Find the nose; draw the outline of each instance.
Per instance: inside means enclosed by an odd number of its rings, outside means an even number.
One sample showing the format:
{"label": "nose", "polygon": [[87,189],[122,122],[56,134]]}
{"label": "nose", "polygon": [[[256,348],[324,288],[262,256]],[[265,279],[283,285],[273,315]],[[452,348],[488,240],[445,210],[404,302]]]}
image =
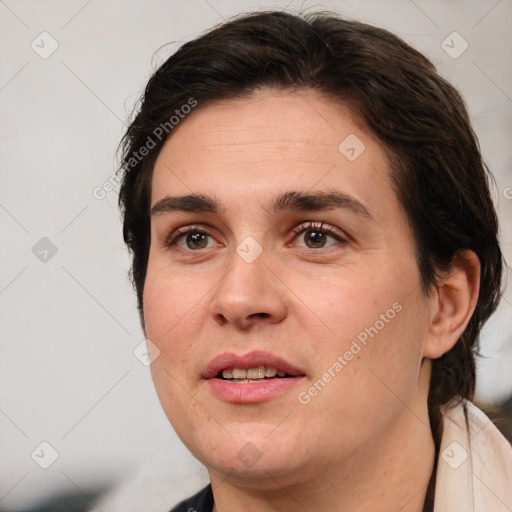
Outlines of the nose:
{"label": "nose", "polygon": [[287,305],[284,287],[274,274],[267,266],[268,260],[262,253],[254,262],[248,263],[235,253],[230,261],[230,267],[215,289],[210,307],[210,312],[215,321],[220,325],[231,324],[240,329],[248,329],[253,326],[265,324],[276,324],[282,321],[287,315]]}

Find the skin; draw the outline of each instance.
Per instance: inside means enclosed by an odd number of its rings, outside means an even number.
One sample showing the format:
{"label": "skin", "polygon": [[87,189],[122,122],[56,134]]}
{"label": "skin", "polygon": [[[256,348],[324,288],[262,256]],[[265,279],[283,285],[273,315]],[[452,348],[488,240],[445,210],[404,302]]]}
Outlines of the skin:
{"label": "skin", "polygon": [[[180,438],[198,460],[206,466],[213,486],[216,512],[244,510],[256,512],[310,510],[343,511],[421,511],[434,460],[434,446],[428,418],[427,398],[432,360],[449,350],[467,325],[478,297],[479,266],[477,256],[467,250],[458,256],[452,270],[428,296],[422,294],[410,228],[391,185],[388,159],[382,145],[342,107],[312,91],[288,92],[261,89],[248,98],[199,106],[174,130],[157,159],[152,180],[151,206],[166,197],[198,193],[215,196],[223,209],[222,213],[172,211],[152,216],[150,252],[144,294],[144,334],[161,350],[150,369],[162,407]],[[300,386],[259,404],[232,404],[215,397],[200,374],[213,357],[228,350],[240,355],[263,349],[286,359],[307,374]],[[278,194],[290,191],[314,192],[343,191],[365,205],[372,220],[341,207],[315,211],[283,211],[271,214],[263,208]],[[373,325],[397,302],[402,308],[307,405],[298,400],[350,347],[364,329]],[[311,246],[311,235],[306,228],[296,235],[291,230],[310,220],[332,226],[346,242],[330,235],[320,238],[324,246]],[[171,247],[164,243],[176,229],[195,224],[209,234],[202,249],[182,237]],[[355,134],[365,145],[365,150],[352,162],[337,147],[349,134]],[[253,237],[263,250],[253,263],[246,263],[235,250],[247,236]],[[237,454],[250,441],[262,458],[248,468]]]}

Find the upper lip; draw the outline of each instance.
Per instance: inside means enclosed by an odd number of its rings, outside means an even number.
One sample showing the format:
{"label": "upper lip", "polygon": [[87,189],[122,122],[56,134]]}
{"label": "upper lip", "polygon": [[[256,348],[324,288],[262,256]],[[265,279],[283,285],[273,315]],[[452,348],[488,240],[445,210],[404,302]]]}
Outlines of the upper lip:
{"label": "upper lip", "polygon": [[215,378],[221,371],[229,369],[245,369],[254,368],[259,366],[272,367],[291,375],[298,376],[305,373],[280,357],[271,353],[263,351],[253,351],[242,356],[227,352],[218,355],[211,360],[202,374],[202,377],[206,379]]}

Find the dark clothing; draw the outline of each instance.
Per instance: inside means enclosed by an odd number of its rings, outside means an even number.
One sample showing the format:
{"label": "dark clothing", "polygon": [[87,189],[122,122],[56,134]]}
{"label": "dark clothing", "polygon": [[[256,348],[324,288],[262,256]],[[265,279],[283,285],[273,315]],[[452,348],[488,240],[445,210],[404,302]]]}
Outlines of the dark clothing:
{"label": "dark clothing", "polygon": [[170,512],[212,512],[213,508],[213,496],[211,484],[210,484],[204,488],[194,495],[182,501],[175,506]]}

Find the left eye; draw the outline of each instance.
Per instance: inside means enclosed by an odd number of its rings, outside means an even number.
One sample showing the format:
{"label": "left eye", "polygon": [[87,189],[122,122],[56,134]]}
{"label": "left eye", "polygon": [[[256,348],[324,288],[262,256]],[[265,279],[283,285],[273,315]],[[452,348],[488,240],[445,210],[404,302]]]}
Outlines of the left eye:
{"label": "left eye", "polygon": [[318,227],[312,226],[303,227],[296,228],[295,232],[297,242],[303,242],[299,246],[315,249],[323,248],[345,242],[345,240],[335,233],[334,233],[332,228],[319,226]]}

